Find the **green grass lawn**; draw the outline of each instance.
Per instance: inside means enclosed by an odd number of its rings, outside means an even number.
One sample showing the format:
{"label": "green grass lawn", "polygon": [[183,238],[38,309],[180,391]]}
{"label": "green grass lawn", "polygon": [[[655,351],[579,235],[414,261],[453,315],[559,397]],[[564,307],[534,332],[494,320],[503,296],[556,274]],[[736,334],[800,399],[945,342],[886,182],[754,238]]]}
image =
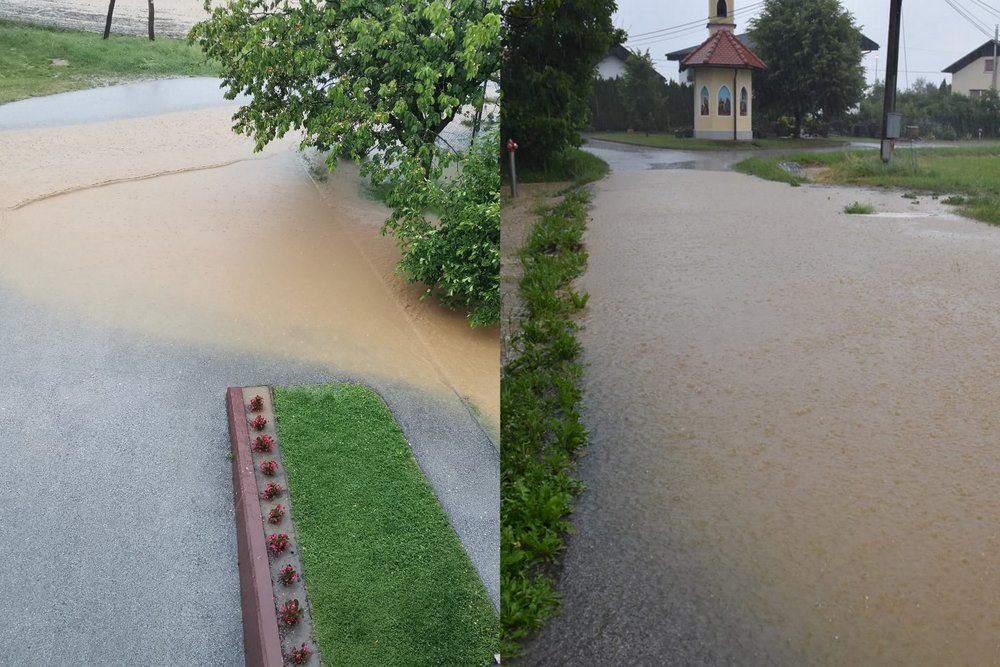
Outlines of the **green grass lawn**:
{"label": "green grass lawn", "polygon": [[275,389],[275,405],[299,539],[306,585],[312,608],[316,636],[325,664],[339,666],[488,665],[499,648],[499,622],[488,595],[386,405],[368,388],[343,384]]}
{"label": "green grass lawn", "polygon": [[576,185],[581,185],[598,180],[606,175],[609,169],[608,164],[599,158],[585,151],[575,148],[567,148],[543,167],[517,167],[518,182],[528,183],[569,181]]}
{"label": "green grass lawn", "polygon": [[738,142],[730,141],[687,138],[679,138],[671,134],[654,133],[648,134],[637,132],[633,133],[621,132],[596,132],[585,135],[590,138],[651,147],[685,150],[714,150],[719,151],[736,150],[775,149],[804,150],[812,148],[842,146],[848,142],[842,140],[817,138],[799,139],[786,138],[780,139],[757,139],[747,142],[742,141]]}
{"label": "green grass lawn", "polygon": [[822,182],[880,187],[893,187],[940,195],[960,195],[962,197],[944,201],[957,205],[959,212],[970,217],[995,224],[1000,223],[1000,146],[994,144],[985,146],[927,149],[906,149],[897,151],[892,162],[883,165],[877,149],[823,153],[804,153],[770,157],[753,157],[736,165],[737,170],[769,179],[793,183],[802,182],[802,178],[787,173],[776,166],[783,161],[795,162],[804,167],[821,167],[825,169],[822,175]]}
{"label": "green grass lawn", "polygon": [[[0,104],[26,98],[133,80],[172,76],[216,76],[219,71],[218,66],[206,60],[200,48],[190,45],[184,40],[159,38],[152,42],[144,37],[112,35],[106,42],[101,34],[82,31],[39,27],[0,19]],[[68,61],[67,65],[54,65],[53,60]]]}

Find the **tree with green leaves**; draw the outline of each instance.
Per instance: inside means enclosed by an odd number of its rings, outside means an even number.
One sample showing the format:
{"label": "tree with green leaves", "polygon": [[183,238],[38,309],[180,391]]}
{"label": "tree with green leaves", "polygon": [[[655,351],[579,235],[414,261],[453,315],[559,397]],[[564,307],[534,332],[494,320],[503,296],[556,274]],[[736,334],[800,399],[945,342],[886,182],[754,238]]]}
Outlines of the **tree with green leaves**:
{"label": "tree with green leaves", "polygon": [[624,77],[624,92],[625,102],[629,111],[629,123],[632,128],[647,133],[654,130],[663,128],[666,100],[665,80],[654,68],[651,56],[648,50],[643,54],[631,54],[626,62],[626,73]]}
{"label": "tree with green leaves", "polygon": [[[404,256],[399,268],[410,271],[415,265],[407,253],[417,248],[426,258],[427,234],[418,239],[409,235],[423,228],[412,223],[428,209],[420,207],[452,190],[440,181],[447,165],[466,158],[441,138],[442,131],[459,116],[464,106],[482,107],[488,82],[497,78],[500,61],[500,0],[344,0],[336,3],[308,0],[289,3],[276,0],[235,0],[214,9],[205,1],[211,17],[194,27],[189,38],[200,43],[208,56],[222,63],[222,76],[229,100],[243,93],[251,99],[236,112],[234,130],[254,138],[257,149],[293,130],[303,132],[302,145],[330,149],[329,168],[335,168],[338,157],[360,162],[363,174],[400,192],[389,200],[395,211],[384,229],[395,233]],[[429,285],[453,306],[465,296],[474,312],[482,302],[495,299],[491,294],[470,294],[466,287],[446,284],[449,272],[424,269],[409,276],[422,281],[437,276],[444,280]],[[488,212],[492,194],[482,202],[488,213],[469,222],[499,229],[499,219]],[[476,286],[492,285],[489,276],[473,281]],[[477,324],[489,323],[481,313],[472,319]],[[486,261],[482,270],[494,270]],[[490,228],[482,235],[491,238]]]}
{"label": "tree with green leaves", "polygon": [[504,57],[501,69],[503,96],[501,104],[501,127],[506,138],[512,138],[519,143],[518,158],[523,165],[543,166],[559,156],[566,148],[579,146],[582,141],[578,131],[587,118],[595,67],[613,45],[624,41],[625,35],[614,28],[611,18],[616,8],[615,0],[517,0],[507,5],[505,12]]}
{"label": "tree with green leaves", "polygon": [[754,87],[755,97],[755,111],[770,116],[789,115],[794,118],[794,135],[800,137],[803,119],[809,114],[829,120],[842,115],[860,100],[866,84],[861,64],[860,33],[851,14],[836,0],[766,0],[761,14],[751,22],[750,33],[754,42],[754,50],[768,66],[767,70],[756,75]]}

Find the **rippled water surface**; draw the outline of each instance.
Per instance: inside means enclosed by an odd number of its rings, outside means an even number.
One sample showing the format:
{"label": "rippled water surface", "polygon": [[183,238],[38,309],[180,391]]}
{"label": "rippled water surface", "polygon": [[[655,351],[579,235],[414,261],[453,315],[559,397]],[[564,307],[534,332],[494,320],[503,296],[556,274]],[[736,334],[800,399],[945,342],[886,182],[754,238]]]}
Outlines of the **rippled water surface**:
{"label": "rippled water surface", "polygon": [[[1000,229],[967,220],[921,217],[862,218],[840,212],[860,191],[817,187],[792,188],[731,173],[671,170],[618,173],[595,185],[593,216],[585,239],[591,259],[581,284],[591,295],[581,337],[586,353],[586,418],[594,439],[580,471],[589,488],[581,498],[560,584],[565,596],[565,610],[529,647],[525,664],[577,664],[1000,665],[1000,513],[1000,410],[1000,353],[996,344],[1000,321]],[[909,207],[894,194],[861,193],[883,207]]]}

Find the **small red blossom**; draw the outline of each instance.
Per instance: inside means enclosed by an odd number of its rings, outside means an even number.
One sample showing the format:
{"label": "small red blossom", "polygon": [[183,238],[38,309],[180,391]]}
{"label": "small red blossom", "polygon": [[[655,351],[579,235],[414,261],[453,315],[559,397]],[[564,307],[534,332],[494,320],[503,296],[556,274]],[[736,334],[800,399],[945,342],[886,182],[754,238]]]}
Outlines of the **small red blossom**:
{"label": "small red blossom", "polygon": [[252,449],[257,452],[263,452],[267,453],[271,452],[274,444],[273,440],[269,435],[263,434],[265,435],[260,435],[255,438],[252,445]]}
{"label": "small red blossom", "polygon": [[262,497],[267,500],[271,500],[279,495],[284,491],[283,487],[276,483],[269,482],[262,493]]}
{"label": "small red blossom", "polygon": [[263,409],[263,396],[257,395],[250,400],[250,410],[255,412]]}
{"label": "small red blossom", "polygon": [[257,430],[261,430],[267,425],[267,419],[263,415],[259,415],[250,423],[253,429]]}
{"label": "small red blossom", "polygon": [[268,522],[272,524],[277,524],[281,522],[285,515],[285,511],[282,505],[279,504],[270,510],[268,518]]}
{"label": "small red blossom", "polygon": [[293,584],[299,577],[299,575],[292,565],[288,564],[281,569],[279,576],[279,580],[286,586]]}
{"label": "small red blossom", "polygon": [[266,539],[269,547],[274,554],[281,554],[288,547],[288,535],[285,533],[276,533],[271,535]]}
{"label": "small red blossom", "polygon": [[283,603],[280,609],[280,615],[283,622],[289,626],[293,626],[300,620],[302,613],[297,599],[293,599]]}
{"label": "small red blossom", "polygon": [[272,459],[273,460],[265,460],[260,463],[260,471],[265,475],[270,476],[275,474],[276,469],[277,465],[276,461]]}
{"label": "small red blossom", "polygon": [[300,665],[301,664],[305,664],[310,658],[312,653],[305,643],[302,643],[301,647],[291,649],[286,655],[287,660],[292,664]]}

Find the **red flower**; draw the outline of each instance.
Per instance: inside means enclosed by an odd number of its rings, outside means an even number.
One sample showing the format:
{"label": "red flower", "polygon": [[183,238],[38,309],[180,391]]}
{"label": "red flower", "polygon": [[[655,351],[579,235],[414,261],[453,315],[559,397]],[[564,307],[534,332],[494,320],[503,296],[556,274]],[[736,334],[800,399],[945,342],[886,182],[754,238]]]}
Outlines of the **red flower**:
{"label": "red flower", "polygon": [[288,586],[295,582],[300,577],[291,564],[288,564],[281,569],[279,576],[280,581],[285,585]]}
{"label": "red flower", "polygon": [[250,423],[253,429],[257,430],[261,430],[267,425],[267,419],[263,415],[259,415]]}
{"label": "red flower", "polygon": [[311,652],[305,643],[302,643],[301,648],[293,648],[286,654],[286,658],[293,664],[303,664],[308,661],[311,656]]}
{"label": "red flower", "polygon": [[253,451],[270,453],[274,444],[273,439],[268,435],[264,434],[256,437],[253,442],[252,447]]}
{"label": "red flower", "polygon": [[272,524],[277,524],[281,522],[285,515],[284,507],[279,503],[278,505],[271,509],[268,518],[268,522]]}
{"label": "red flower", "polygon": [[272,459],[273,460],[265,460],[260,463],[260,471],[265,475],[270,476],[275,474],[276,468],[276,461]]}
{"label": "red flower", "polygon": [[285,533],[277,533],[269,536],[267,540],[268,545],[272,552],[277,555],[282,553],[288,547],[288,535]]}
{"label": "red flower", "polygon": [[283,489],[280,485],[272,482],[269,482],[262,493],[262,497],[267,500],[271,500],[276,497],[282,493]]}
{"label": "red flower", "polygon": [[263,406],[263,396],[257,395],[250,400],[250,411],[258,411],[262,410]]}
{"label": "red flower", "polygon": [[280,609],[280,616],[285,623],[290,626],[294,625],[300,620],[302,613],[297,598],[284,603]]}

